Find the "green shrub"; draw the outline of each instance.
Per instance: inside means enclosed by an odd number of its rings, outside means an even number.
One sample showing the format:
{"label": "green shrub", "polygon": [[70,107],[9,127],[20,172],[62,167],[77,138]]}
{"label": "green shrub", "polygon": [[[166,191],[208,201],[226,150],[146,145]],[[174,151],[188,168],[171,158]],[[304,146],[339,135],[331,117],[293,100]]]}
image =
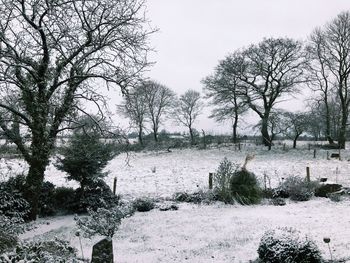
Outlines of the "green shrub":
{"label": "green shrub", "polygon": [[306,237],[302,237],[299,232],[294,229],[288,228],[279,228],[274,230],[270,230],[265,233],[261,239],[258,250],[259,258],[262,262],[269,263],[321,263],[322,261],[321,254],[318,248],[314,242]]}
{"label": "green shrub", "polygon": [[0,214],[10,218],[20,218],[22,219],[26,217],[29,212],[29,208],[30,208],[29,204],[22,196],[18,191],[14,190],[13,191],[5,188],[5,187],[0,185]]}
{"label": "green shrub", "polygon": [[[0,254],[4,253],[6,251],[13,249],[18,243],[18,241],[16,237],[6,232],[2,231],[0,231]],[[1,217],[0,219],[1,221]]]}
{"label": "green shrub", "polygon": [[76,131],[70,139],[67,146],[62,148],[61,151],[63,158],[59,157],[55,167],[62,171],[68,173],[67,180],[74,180],[80,183],[82,191],[84,191],[85,187],[93,187],[96,182],[108,174],[101,171],[115,155],[113,144],[106,143],[102,141],[100,136],[97,132],[91,131],[87,133]]}
{"label": "green shrub", "polygon": [[73,210],[73,206],[75,202],[76,204],[76,194],[74,189],[73,188],[63,187],[57,187],[54,192],[53,195],[54,205],[55,209],[63,214],[71,212],[76,212],[74,211]]}
{"label": "green shrub", "polygon": [[51,183],[46,181],[47,182],[43,182],[39,201],[39,215],[43,217],[47,216],[51,216],[55,214],[57,210],[55,206],[54,194],[55,190],[55,185]]}
{"label": "green shrub", "polygon": [[38,263],[64,263],[72,263],[85,262],[76,258],[76,250],[68,244],[69,242],[56,239],[51,241],[43,241],[24,243],[16,247],[12,252],[8,252],[0,255],[0,262],[18,262],[29,263],[33,262]]}
{"label": "green shrub", "polygon": [[89,208],[95,211],[99,208],[105,208],[107,209],[113,207],[118,204],[119,200],[119,196],[114,195],[108,185],[102,180],[98,180],[93,186],[89,186],[84,189],[84,191],[80,188],[76,189],[75,194],[75,198],[74,202],[71,207],[72,211],[78,213],[82,213],[86,212],[88,208]]}
{"label": "green shrub", "polygon": [[236,171],[231,178],[230,183],[230,191],[233,198],[241,204],[245,205],[258,204],[261,200],[262,192],[258,184],[255,174],[248,171],[244,169]]}
{"label": "green shrub", "polygon": [[25,186],[26,178],[24,174],[17,174],[19,175],[9,177],[9,178],[7,181],[0,183],[0,187],[2,187],[10,191],[16,191],[20,193],[23,193],[25,189]]}
{"label": "green shrub", "polygon": [[201,203],[208,204],[212,203],[214,201],[221,201],[221,199],[215,191],[209,191],[211,190],[206,191],[200,190],[198,191],[193,193],[179,192],[175,193],[174,196],[174,200],[180,202],[185,202],[199,204]]}
{"label": "green shrub", "polygon": [[253,173],[249,172],[245,169],[239,169],[239,166],[233,163],[226,158],[225,157],[220,164],[215,174],[214,179],[214,192],[217,199],[226,203],[232,203],[235,201],[245,205],[256,204],[260,202],[262,196],[262,192],[258,184],[256,177]]}
{"label": "green shrub", "polygon": [[139,212],[147,212],[153,209],[154,209],[155,205],[154,201],[149,198],[138,198],[132,202],[132,205],[135,210]]}
{"label": "green shrub", "polygon": [[95,235],[99,235],[107,237],[112,238],[119,227],[123,218],[128,217],[132,215],[134,211],[131,207],[127,206],[117,206],[110,209],[99,208],[95,211],[88,209],[89,216],[81,217],[75,217],[76,225],[77,223],[78,228],[82,230],[85,237],[90,238]]}
{"label": "green shrub", "polygon": [[284,192],[288,194],[291,200],[298,201],[307,201],[311,199],[311,198],[314,194],[317,183],[313,182],[308,182],[304,179],[300,177],[295,176],[291,176],[291,177],[286,178],[282,184],[279,188],[279,190]]}

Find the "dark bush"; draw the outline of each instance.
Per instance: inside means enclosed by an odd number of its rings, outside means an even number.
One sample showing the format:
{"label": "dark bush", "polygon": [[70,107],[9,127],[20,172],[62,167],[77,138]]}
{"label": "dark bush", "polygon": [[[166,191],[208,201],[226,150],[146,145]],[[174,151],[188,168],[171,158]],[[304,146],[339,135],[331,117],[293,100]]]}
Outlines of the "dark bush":
{"label": "dark bush", "polygon": [[0,254],[4,253],[4,252],[12,249],[15,248],[18,243],[18,242],[17,238],[13,236],[8,233],[1,231],[0,232]]}
{"label": "dark bush", "polygon": [[185,202],[198,204],[201,203],[208,204],[214,201],[221,201],[221,199],[218,194],[214,191],[205,191],[201,190],[193,193],[179,192],[174,194],[174,200],[180,202]]}
{"label": "dark bush", "polygon": [[136,211],[141,212],[147,212],[153,209],[154,209],[155,205],[154,201],[148,198],[139,198],[135,200],[134,200],[132,204],[133,207]]}
{"label": "dark bush", "polygon": [[72,206],[72,210],[77,213],[83,213],[87,212],[87,207],[95,211],[99,208],[104,208],[108,209],[118,204],[119,200],[119,196],[114,195],[108,185],[102,180],[98,180],[95,185],[86,187],[83,192],[81,188],[77,188],[75,195],[75,200]]}
{"label": "dark bush", "polygon": [[49,182],[43,182],[39,201],[39,215],[43,217],[47,216],[51,216],[55,214],[57,210],[55,206],[54,194],[55,190],[55,185]]}
{"label": "dark bush", "polygon": [[263,198],[267,198],[270,199],[274,198],[275,190],[271,188],[266,188],[267,189],[263,189],[261,192]]}
{"label": "dark bush", "polygon": [[18,174],[18,175],[11,177],[6,181],[0,183],[0,187],[2,187],[10,191],[16,191],[20,193],[23,193],[25,189],[25,184],[26,178],[24,174]]}
{"label": "dark bush", "polygon": [[271,199],[271,201],[270,201],[272,205],[278,206],[282,206],[286,205],[286,202],[284,198],[279,197]]}
{"label": "dark bush", "polygon": [[281,262],[290,263],[322,263],[321,253],[315,243],[307,238],[300,235],[300,233],[293,229],[287,228],[277,228],[279,229],[271,230],[266,232],[261,239],[258,250],[259,258],[261,262],[270,263],[283,263]]}
{"label": "dark bush", "polygon": [[174,197],[175,201],[182,202],[189,202],[190,195],[188,193],[184,192],[178,192],[174,194]]}
{"label": "dark bush", "polygon": [[244,169],[235,172],[230,180],[230,191],[234,199],[241,204],[246,205],[256,204],[261,201],[262,193],[257,181],[255,174],[248,171]]}
{"label": "dark bush", "polygon": [[56,210],[64,214],[71,212],[75,212],[73,210],[73,206],[76,201],[76,194],[74,189],[73,188],[63,187],[56,187],[54,193],[54,198],[53,196],[54,202],[54,206]]}
{"label": "dark bush", "polygon": [[316,186],[315,192],[315,196],[320,197],[328,197],[329,195],[330,194],[341,190],[342,189],[342,185],[338,184],[330,184],[326,183],[328,184],[320,184],[317,188]]}

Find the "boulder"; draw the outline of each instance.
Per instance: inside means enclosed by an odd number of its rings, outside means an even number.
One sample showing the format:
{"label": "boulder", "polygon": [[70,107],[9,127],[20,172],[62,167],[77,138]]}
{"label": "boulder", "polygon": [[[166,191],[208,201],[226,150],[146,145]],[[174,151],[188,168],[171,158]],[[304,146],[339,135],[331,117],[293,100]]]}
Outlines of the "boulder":
{"label": "boulder", "polygon": [[91,263],[113,263],[113,247],[112,240],[110,239],[105,238],[97,243],[93,246],[92,256],[92,260]]}

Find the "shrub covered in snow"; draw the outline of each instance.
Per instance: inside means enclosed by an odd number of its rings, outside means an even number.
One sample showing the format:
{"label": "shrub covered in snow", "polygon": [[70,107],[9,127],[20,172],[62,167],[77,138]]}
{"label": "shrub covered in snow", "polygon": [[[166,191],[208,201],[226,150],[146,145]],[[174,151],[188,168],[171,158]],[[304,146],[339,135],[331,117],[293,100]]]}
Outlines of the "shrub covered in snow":
{"label": "shrub covered in snow", "polygon": [[9,218],[17,218],[22,219],[29,213],[29,209],[30,207],[28,202],[24,199],[20,193],[14,190],[10,190],[2,185],[0,185],[0,215],[2,215]]}
{"label": "shrub covered in snow", "polygon": [[99,235],[107,237],[112,238],[115,233],[118,229],[122,219],[132,215],[134,210],[128,206],[117,206],[119,207],[114,207],[110,209],[99,208],[95,211],[88,209],[89,216],[81,217],[76,216],[75,218],[77,226],[83,231],[84,236],[89,238],[95,235]]}
{"label": "shrub covered in snow", "polygon": [[314,242],[306,237],[301,235],[297,230],[290,228],[279,228],[267,231],[261,239],[258,250],[259,258],[262,262],[271,263],[320,263],[322,262],[321,254],[318,248]]}
{"label": "shrub covered in snow", "polygon": [[230,185],[231,179],[238,170],[238,165],[237,165],[230,161],[225,157],[220,163],[218,168],[213,179],[214,185],[214,190],[217,194],[220,200],[220,201],[224,201],[226,203],[232,203],[233,201],[233,197],[231,192]]}
{"label": "shrub covered in snow", "polygon": [[209,204],[213,202],[222,200],[216,192],[214,189],[214,191],[208,190],[200,190],[192,193],[182,192],[178,192],[174,194],[174,200],[180,202],[185,202],[198,204],[202,203],[203,204]]}
{"label": "shrub covered in snow", "polygon": [[317,185],[315,182],[308,182],[304,179],[300,177],[296,176],[293,176],[286,178],[279,188],[276,190],[285,193],[293,200],[298,201],[308,201],[314,195],[315,189]]}
{"label": "shrub covered in snow", "polygon": [[133,201],[132,205],[135,210],[139,212],[147,212],[153,209],[154,209],[155,205],[154,201],[152,199],[148,198],[138,198]]}
{"label": "shrub covered in snow", "polygon": [[76,258],[76,250],[70,246],[69,247],[69,242],[56,239],[52,241],[44,241],[25,243],[19,245],[11,252],[7,252],[1,255],[0,256],[0,262],[9,263],[15,262],[28,263],[55,263],[59,262],[72,263],[85,262]]}

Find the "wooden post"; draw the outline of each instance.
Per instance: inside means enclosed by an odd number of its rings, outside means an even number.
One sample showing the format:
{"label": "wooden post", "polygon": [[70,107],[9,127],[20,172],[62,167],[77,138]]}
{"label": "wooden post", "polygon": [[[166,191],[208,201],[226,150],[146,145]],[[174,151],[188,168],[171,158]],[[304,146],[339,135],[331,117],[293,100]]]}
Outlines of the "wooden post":
{"label": "wooden post", "polygon": [[310,181],[310,168],[308,167],[306,167],[306,179],[309,184]]}
{"label": "wooden post", "polygon": [[341,149],[339,147],[339,160],[341,160]]}
{"label": "wooden post", "polygon": [[327,151],[327,160],[330,160],[329,155],[329,151]]}
{"label": "wooden post", "polygon": [[316,158],[316,149],[314,149],[314,158]]}
{"label": "wooden post", "polygon": [[239,143],[238,146],[239,151],[241,151],[241,143]]}
{"label": "wooden post", "polygon": [[117,177],[114,178],[113,187],[113,193],[115,196],[116,192],[117,180]]}
{"label": "wooden post", "polygon": [[287,150],[286,149],[286,143],[284,143],[283,146],[283,151]]}
{"label": "wooden post", "polygon": [[309,142],[308,147],[309,152],[311,148],[311,144]]}
{"label": "wooden post", "polygon": [[213,173],[209,173],[209,189],[213,189]]}

